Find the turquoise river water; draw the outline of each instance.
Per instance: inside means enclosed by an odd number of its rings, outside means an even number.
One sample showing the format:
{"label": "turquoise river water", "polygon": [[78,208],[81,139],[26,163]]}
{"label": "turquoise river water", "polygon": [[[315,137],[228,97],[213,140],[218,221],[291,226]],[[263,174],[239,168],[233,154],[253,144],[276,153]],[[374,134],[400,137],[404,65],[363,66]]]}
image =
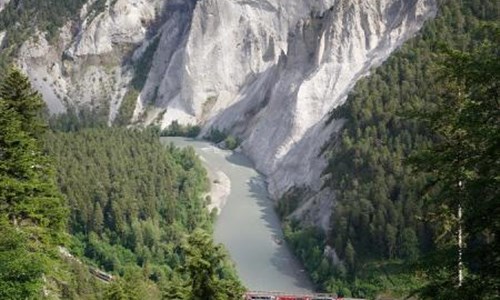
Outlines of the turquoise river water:
{"label": "turquoise river water", "polygon": [[221,211],[216,223],[215,234],[215,241],[224,244],[236,266],[237,271],[242,281],[249,290],[256,290],[296,292],[308,292],[312,290],[311,283],[301,266],[294,257],[284,241],[279,219],[275,213],[273,201],[269,197],[266,187],[265,178],[254,169],[250,160],[242,154],[237,152],[222,150],[207,142],[191,139],[174,137],[162,138],[163,143],[172,143],[180,147],[192,146],[201,157],[209,172],[223,172],[229,177],[231,189],[225,205]]}

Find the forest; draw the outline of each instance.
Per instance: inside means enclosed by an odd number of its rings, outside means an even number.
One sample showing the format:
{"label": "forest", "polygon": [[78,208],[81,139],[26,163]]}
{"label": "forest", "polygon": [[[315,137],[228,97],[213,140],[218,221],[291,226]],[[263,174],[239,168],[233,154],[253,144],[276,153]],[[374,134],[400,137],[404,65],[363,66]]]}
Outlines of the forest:
{"label": "forest", "polygon": [[[452,266],[456,261],[456,236],[457,225],[452,211],[456,212],[456,203],[448,210],[447,220],[440,209],[450,204],[442,199],[448,185],[457,186],[458,179],[454,175],[455,183],[436,177],[436,170],[423,163],[433,161],[435,166],[439,165],[432,157],[440,157],[436,147],[440,149],[447,132],[432,127],[442,123],[452,110],[458,112],[463,109],[450,100],[460,94],[469,95],[474,91],[490,84],[490,100],[488,118],[475,125],[489,124],[490,137],[498,136],[498,83],[491,83],[491,78],[498,78],[498,70],[483,75],[472,85],[468,75],[479,77],[480,71],[471,67],[455,70],[453,66],[467,65],[462,61],[469,56],[482,58],[485,65],[498,66],[498,56],[500,8],[498,1],[442,1],[437,18],[426,23],[419,35],[408,42],[388,59],[382,66],[372,70],[371,75],[357,83],[344,105],[331,112],[331,120],[342,119],[347,121],[339,137],[335,137],[324,147],[329,163],[324,175],[329,180],[324,184],[336,191],[335,208],[332,214],[331,232],[327,235],[314,228],[304,228],[291,220],[285,222],[285,233],[296,253],[306,265],[314,282],[323,290],[359,297],[374,297],[380,295],[399,297],[420,291],[421,297],[449,299],[456,297],[449,294],[438,296],[436,290],[445,290],[446,283],[452,287],[456,284],[443,276],[430,294],[424,286],[434,279],[419,270],[428,268],[424,263],[454,260],[445,269],[449,277],[456,273]],[[464,286],[460,295],[470,295],[474,298],[483,295],[483,299],[492,298],[494,294],[486,287],[467,290]],[[282,215],[288,215],[300,197],[300,192],[286,198],[280,206]],[[328,244],[344,263],[334,265],[331,260],[323,257],[323,250]],[[487,191],[486,187],[479,199],[489,199],[496,194],[498,208],[498,188]],[[479,264],[477,255],[475,259],[469,257],[469,273]],[[487,228],[480,233],[495,239],[495,228]],[[470,245],[484,239],[472,234],[467,237]],[[495,213],[482,210],[484,215],[474,214],[476,218],[483,219]],[[446,248],[449,259],[442,251],[439,260],[431,256]],[[492,169],[483,174],[494,178],[495,170],[492,163]],[[458,90],[452,79],[466,85]],[[418,158],[420,153],[433,153],[424,159]],[[465,143],[453,145],[455,149],[462,149]],[[481,209],[477,202],[471,211]],[[448,246],[443,247],[443,240],[448,240]],[[454,91],[452,96],[443,91]],[[485,142],[479,146],[467,141],[480,149]],[[472,177],[468,172],[463,178]],[[437,267],[433,272],[443,271]],[[475,99],[467,101],[481,103]],[[496,205],[488,203],[490,209]]]}
{"label": "forest", "polygon": [[[335,209],[332,213],[331,231],[326,233],[286,218],[307,191],[301,191],[281,200],[279,207],[286,239],[305,266],[318,289],[347,296],[399,298],[414,295],[427,299],[496,299],[500,290],[499,199],[499,88],[500,2],[492,0],[440,0],[438,16],[427,23],[418,35],[406,43],[383,64],[357,83],[344,105],[332,111],[330,120],[343,119],[346,123],[340,135],[334,136],[323,148],[329,164],[324,172],[325,186],[335,191]],[[0,30],[7,34],[0,53],[0,236],[0,299],[34,299],[45,298],[88,299],[239,299],[243,289],[222,246],[214,243],[211,237],[214,216],[207,211],[204,197],[208,185],[205,172],[192,149],[182,150],[159,142],[159,135],[199,135],[200,127],[184,126],[174,123],[161,133],[157,128],[126,129],[132,115],[134,94],[142,88],[155,44],[138,63],[134,85],[113,126],[108,128],[107,113],[81,108],[48,120],[41,96],[32,89],[26,76],[8,66],[20,45],[38,30],[45,32],[50,43],[56,41],[58,28],[75,16],[86,1],[35,0],[13,1],[0,14]],[[241,141],[214,128],[206,137],[235,149]],[[114,276],[111,284],[98,280],[89,270],[100,270]],[[106,8],[105,1],[97,0],[90,8],[90,16]],[[337,263],[325,254],[325,249],[334,249],[341,262]],[[456,244],[459,227],[463,232],[463,247]],[[458,280],[458,269],[463,270],[463,278]]]}
{"label": "forest", "polygon": [[[154,128],[139,130],[103,127],[99,120],[91,121],[84,109],[81,113],[70,112],[51,120],[49,129],[41,96],[32,89],[28,79],[17,70],[11,69],[0,86],[0,177],[0,299],[32,299],[58,297],[65,299],[230,299],[240,298],[243,288],[223,247],[214,243],[211,237],[213,217],[206,208],[205,194],[208,188],[206,172],[192,148],[182,149],[160,143],[158,130]],[[103,283],[91,274],[104,271],[113,277],[112,283]]]}

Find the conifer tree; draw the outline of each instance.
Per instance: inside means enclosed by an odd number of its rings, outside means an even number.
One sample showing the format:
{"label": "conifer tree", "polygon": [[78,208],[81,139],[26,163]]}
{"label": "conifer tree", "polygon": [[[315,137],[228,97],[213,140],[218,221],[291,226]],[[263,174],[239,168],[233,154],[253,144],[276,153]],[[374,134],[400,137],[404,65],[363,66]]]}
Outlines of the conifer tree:
{"label": "conifer tree", "polygon": [[183,268],[184,272],[189,275],[191,287],[191,296],[187,299],[192,300],[224,300],[239,299],[242,297],[243,289],[239,281],[229,274],[224,274],[224,260],[226,255],[220,245],[214,245],[212,240],[208,233],[201,230],[195,230],[189,237],[183,248],[185,252],[186,260]]}
{"label": "conifer tree", "polygon": [[36,299],[40,296],[43,283],[42,276],[47,270],[46,260],[40,250],[35,251],[33,243],[29,242],[30,235],[15,228],[4,219],[0,221],[0,299]]}
{"label": "conifer tree", "polygon": [[7,71],[7,74],[4,79],[0,84],[0,98],[4,99],[7,109],[11,109],[19,114],[20,119],[23,131],[34,137],[43,133],[46,127],[43,120],[42,115],[44,112],[45,106],[41,96],[38,92],[32,89],[29,79],[18,70],[19,69],[11,68]]}
{"label": "conifer tree", "polygon": [[54,170],[48,158],[41,149],[41,144],[37,138],[42,132],[43,126],[40,117],[43,104],[39,96],[31,87],[27,78],[16,70],[11,70],[0,87],[0,148],[0,212],[10,220],[15,225],[19,225],[23,221],[47,228],[55,229],[50,233],[59,233],[64,226],[66,213],[61,196],[58,191],[55,182]]}
{"label": "conifer tree", "polygon": [[55,184],[55,176],[47,156],[43,153],[38,139],[43,132],[43,126],[40,118],[43,105],[38,94],[31,89],[28,79],[16,70],[11,70],[0,86],[0,273],[0,299],[26,299],[39,298],[43,284],[42,275],[50,273],[51,253],[63,234],[66,220],[66,211],[63,204],[63,200]]}
{"label": "conifer tree", "polygon": [[[422,294],[425,298],[440,299],[448,299],[466,296],[477,299],[497,299],[500,287],[500,151],[500,53],[497,46],[500,41],[500,28],[494,26],[482,31],[485,41],[470,52],[448,51],[443,62],[443,92],[438,99],[437,110],[423,116],[438,137],[438,142],[427,150],[422,151],[413,159],[419,169],[428,172],[432,175],[432,186],[436,187],[437,193],[432,199],[438,208],[432,212],[431,220],[437,229],[437,249],[429,259],[431,263],[425,262],[430,280]],[[460,237],[465,242],[461,245],[457,243],[459,227],[463,233]],[[463,280],[458,274],[460,268],[464,272]]]}

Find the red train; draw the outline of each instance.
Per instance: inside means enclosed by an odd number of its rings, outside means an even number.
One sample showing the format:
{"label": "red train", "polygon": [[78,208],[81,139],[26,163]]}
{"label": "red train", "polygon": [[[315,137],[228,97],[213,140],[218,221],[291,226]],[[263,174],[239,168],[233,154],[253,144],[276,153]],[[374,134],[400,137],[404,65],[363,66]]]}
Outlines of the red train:
{"label": "red train", "polygon": [[297,295],[280,293],[266,292],[248,292],[245,296],[245,300],[336,300],[337,298],[330,295]]}

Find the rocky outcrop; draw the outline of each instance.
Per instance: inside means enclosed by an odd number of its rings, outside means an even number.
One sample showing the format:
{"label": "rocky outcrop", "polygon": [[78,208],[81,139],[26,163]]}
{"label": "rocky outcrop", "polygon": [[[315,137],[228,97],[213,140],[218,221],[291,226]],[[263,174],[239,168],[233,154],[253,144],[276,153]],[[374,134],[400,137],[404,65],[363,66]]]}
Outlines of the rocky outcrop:
{"label": "rocky outcrop", "polygon": [[134,51],[154,33],[152,29],[154,23],[160,18],[163,11],[163,1],[135,0],[108,0],[102,11],[97,11],[93,5],[95,1],[91,0],[83,8],[77,21],[71,21],[61,29],[58,39],[49,44],[43,33],[36,34],[22,46],[18,58],[18,63],[31,79],[35,87],[40,90],[48,104],[50,110],[55,113],[62,112],[69,106],[80,106],[85,105],[109,111],[109,119],[113,120],[126,93],[133,74],[132,64]]}
{"label": "rocky outcrop", "polygon": [[[90,10],[90,3],[82,10],[79,22],[69,24],[63,28],[59,40],[51,46],[40,36],[24,45],[19,58],[20,63],[43,93],[53,111],[61,111],[67,104],[109,106],[109,117],[113,120],[132,79],[141,73],[140,90],[134,113],[134,121],[147,124],[156,123],[166,127],[172,121],[203,124],[204,132],[213,127],[227,130],[243,139],[242,150],[254,161],[256,168],[268,176],[269,189],[275,199],[294,186],[308,186],[311,191],[318,191],[321,185],[320,175],[326,164],[320,151],[323,144],[342,127],[342,120],[326,122],[330,111],[344,102],[349,91],[358,79],[368,74],[369,70],[382,62],[399,46],[418,31],[426,20],[434,15],[436,10],[436,0],[385,0],[375,1],[353,0],[147,0],[109,0],[107,8],[99,13]],[[320,194],[317,201],[307,202],[308,212],[324,206],[330,196]],[[151,68],[137,67],[138,62],[150,61]],[[306,212],[301,210],[300,215],[306,217]],[[329,221],[321,219],[323,225]]]}

